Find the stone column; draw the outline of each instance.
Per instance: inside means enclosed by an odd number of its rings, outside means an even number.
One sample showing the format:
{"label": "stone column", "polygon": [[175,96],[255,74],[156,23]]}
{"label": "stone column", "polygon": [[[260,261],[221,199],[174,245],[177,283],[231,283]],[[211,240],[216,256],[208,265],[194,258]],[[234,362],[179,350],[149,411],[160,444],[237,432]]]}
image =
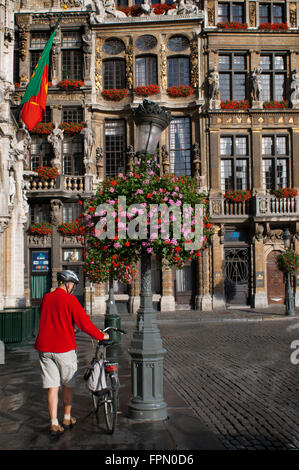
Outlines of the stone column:
{"label": "stone column", "polygon": [[223,245],[220,241],[219,231],[222,230],[220,226],[214,225],[214,233],[212,236],[212,246],[213,280],[213,309],[220,309],[226,307],[224,292],[224,274],[223,270],[224,260],[224,252]]}
{"label": "stone column", "polygon": [[266,308],[268,305],[267,297],[266,278],[266,265],[264,245],[263,237],[264,227],[262,224],[256,224],[256,233],[253,241],[254,259],[254,289],[253,308]]}
{"label": "stone column", "polygon": [[202,253],[201,260],[197,263],[198,277],[197,276],[198,282],[198,287],[197,285],[198,292],[195,299],[195,306],[196,310],[209,311],[213,310],[213,305],[211,292],[210,285],[210,258],[211,260],[210,248],[206,248]]}
{"label": "stone column", "polygon": [[210,129],[210,176],[211,192],[217,193],[221,191],[220,184],[220,173],[219,156],[220,152],[219,145],[219,129]]}
{"label": "stone column", "polygon": [[162,266],[162,291],[161,302],[160,306],[161,312],[166,311],[175,311],[175,301],[173,289],[173,271],[168,265],[167,261],[163,259]]}
{"label": "stone column", "polygon": [[93,315],[105,315],[106,309],[106,286],[105,282],[100,284],[96,284],[95,287],[95,292],[93,306]]}
{"label": "stone column", "polygon": [[252,131],[252,166],[253,188],[253,192],[261,193],[263,189],[262,184],[262,142],[261,129],[253,128]]}

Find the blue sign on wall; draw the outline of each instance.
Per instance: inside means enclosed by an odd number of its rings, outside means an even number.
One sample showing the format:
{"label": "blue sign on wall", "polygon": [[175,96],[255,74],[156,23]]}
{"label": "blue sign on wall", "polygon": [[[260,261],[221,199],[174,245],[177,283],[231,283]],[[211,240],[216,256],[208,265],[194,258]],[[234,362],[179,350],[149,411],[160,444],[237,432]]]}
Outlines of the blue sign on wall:
{"label": "blue sign on wall", "polygon": [[32,254],[32,272],[49,272],[49,251],[33,251]]}

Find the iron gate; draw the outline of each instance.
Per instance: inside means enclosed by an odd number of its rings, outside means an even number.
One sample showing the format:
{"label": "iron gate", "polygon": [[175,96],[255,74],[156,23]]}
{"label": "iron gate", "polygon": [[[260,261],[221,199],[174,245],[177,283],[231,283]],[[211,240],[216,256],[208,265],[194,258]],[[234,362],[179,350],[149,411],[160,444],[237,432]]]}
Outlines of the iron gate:
{"label": "iron gate", "polygon": [[250,302],[249,296],[250,290],[249,286],[250,280],[250,252],[248,247],[237,247],[235,248],[225,248],[225,295],[227,304],[236,305],[248,305]]}

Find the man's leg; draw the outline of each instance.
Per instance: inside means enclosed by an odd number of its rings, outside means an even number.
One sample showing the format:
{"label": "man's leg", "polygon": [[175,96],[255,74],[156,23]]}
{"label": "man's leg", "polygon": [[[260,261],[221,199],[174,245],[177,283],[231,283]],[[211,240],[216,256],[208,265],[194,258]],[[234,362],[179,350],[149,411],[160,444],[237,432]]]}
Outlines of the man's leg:
{"label": "man's leg", "polygon": [[48,407],[51,421],[57,419],[58,399],[59,387],[56,387],[52,388],[48,388],[48,392],[47,396],[48,400]]}
{"label": "man's leg", "polygon": [[62,389],[62,395],[64,407],[64,414],[67,415],[71,415],[71,411],[73,392],[73,388],[65,386],[63,386]]}

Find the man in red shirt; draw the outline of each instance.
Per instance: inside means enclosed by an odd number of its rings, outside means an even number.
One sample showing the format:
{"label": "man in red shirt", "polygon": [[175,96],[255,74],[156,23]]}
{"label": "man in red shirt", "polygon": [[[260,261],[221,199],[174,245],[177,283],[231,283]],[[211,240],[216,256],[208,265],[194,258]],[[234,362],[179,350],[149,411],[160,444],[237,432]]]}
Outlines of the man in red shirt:
{"label": "man in red shirt", "polygon": [[[74,325],[97,340],[109,339],[109,335],[98,330],[94,324],[90,321],[89,317],[73,293],[75,285],[79,283],[79,278],[73,271],[65,270],[57,273],[58,286],[55,291],[45,294],[42,300],[39,330],[34,347],[39,351],[43,387],[48,389],[47,399],[51,423],[50,430],[52,434],[61,433],[67,428],[75,424],[76,420],[71,414],[72,399],[77,369],[76,343],[75,338]],[[63,427],[58,424],[57,413],[59,388],[62,384],[62,394],[64,409]]]}

